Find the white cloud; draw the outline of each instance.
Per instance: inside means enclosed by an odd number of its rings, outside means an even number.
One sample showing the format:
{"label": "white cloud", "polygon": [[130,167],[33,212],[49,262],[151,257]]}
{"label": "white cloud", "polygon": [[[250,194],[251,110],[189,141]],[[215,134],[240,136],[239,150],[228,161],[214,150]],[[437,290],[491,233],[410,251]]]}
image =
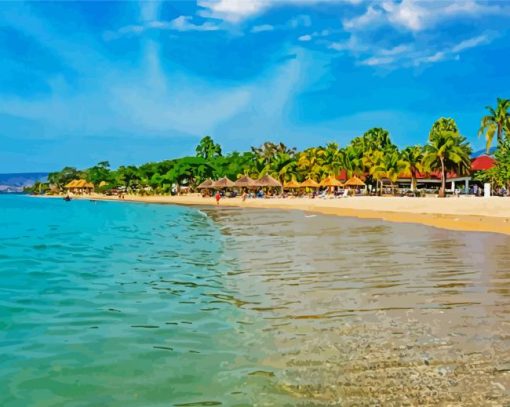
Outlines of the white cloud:
{"label": "white cloud", "polygon": [[351,19],[344,19],[342,23],[344,28],[349,31],[353,30],[362,29],[368,26],[373,26],[379,22],[380,23],[382,19],[384,19],[382,11],[378,10],[371,6],[369,6],[364,14],[360,15]]}
{"label": "white cloud", "polygon": [[492,39],[491,38],[488,34],[484,34],[461,42],[452,48],[452,52],[456,53],[459,52],[482,45],[489,43]]}
{"label": "white cloud", "polygon": [[138,35],[149,30],[167,30],[184,32],[187,31],[215,31],[220,30],[220,26],[208,21],[201,24],[195,24],[193,21],[193,17],[189,16],[180,16],[170,21],[153,20],[148,21],[143,24],[137,25],[130,25],[122,27],[116,31],[106,31],[103,36],[106,41],[117,39],[126,35]]}
{"label": "white cloud", "polygon": [[439,49],[429,49],[425,46],[423,50],[415,44],[404,44],[388,49],[379,49],[375,48],[369,49],[373,56],[366,57],[359,62],[361,65],[374,66],[382,66],[392,68],[399,66],[409,67],[435,63],[447,60],[458,60],[461,52],[481,45],[490,43],[495,37],[488,34],[484,34],[479,36],[467,39],[453,45]]}
{"label": "white cloud", "polygon": [[170,22],[170,28],[179,31],[214,31],[219,29],[218,26],[210,22],[205,22],[202,24],[193,24],[191,16],[180,16]]}
{"label": "white cloud", "polygon": [[208,17],[213,17],[223,19],[233,23],[238,23],[246,19],[257,15],[271,8],[288,5],[298,5],[296,6],[312,5],[322,3],[343,3],[358,4],[364,0],[275,0],[198,0],[197,4],[204,9],[198,14]]}
{"label": "white cloud", "polygon": [[306,42],[311,41],[312,37],[311,35],[303,35],[299,37],[298,38],[299,41]]}
{"label": "white cloud", "polygon": [[275,27],[272,25],[268,24],[264,24],[262,25],[258,25],[253,27],[251,30],[252,33],[257,33],[261,32],[274,31]]}
{"label": "white cloud", "polygon": [[372,0],[363,14],[352,18],[343,20],[343,28],[349,31],[355,31],[376,28],[382,24],[389,24],[414,32],[418,32],[432,28],[442,21],[454,18],[462,17],[477,18],[484,15],[494,15],[503,14],[510,15],[510,7],[505,7],[503,2],[500,4],[492,4],[478,0],[435,1],[417,0]]}

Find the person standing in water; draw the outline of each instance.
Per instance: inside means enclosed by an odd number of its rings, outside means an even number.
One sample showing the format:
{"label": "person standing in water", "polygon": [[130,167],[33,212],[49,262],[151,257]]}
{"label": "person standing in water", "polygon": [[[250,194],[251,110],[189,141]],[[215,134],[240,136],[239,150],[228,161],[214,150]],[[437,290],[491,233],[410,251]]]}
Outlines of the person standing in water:
{"label": "person standing in water", "polygon": [[216,202],[218,206],[221,198],[220,192],[218,191],[215,196]]}

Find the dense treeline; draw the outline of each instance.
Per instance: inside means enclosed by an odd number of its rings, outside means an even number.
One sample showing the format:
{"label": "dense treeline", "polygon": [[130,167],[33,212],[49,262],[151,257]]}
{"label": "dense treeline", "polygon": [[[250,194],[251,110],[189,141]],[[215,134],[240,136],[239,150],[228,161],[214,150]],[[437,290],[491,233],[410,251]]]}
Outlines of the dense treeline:
{"label": "dense treeline", "polygon": [[[330,175],[337,175],[343,170],[348,177],[355,175],[362,176],[367,184],[371,185],[376,189],[380,188],[382,179],[394,183],[400,174],[407,173],[412,179],[412,190],[416,187],[417,173],[434,172],[441,174],[442,184],[439,195],[444,195],[447,174],[452,171],[459,175],[465,175],[470,169],[471,148],[465,137],[461,135],[455,121],[450,118],[441,118],[432,125],[426,145],[409,146],[401,150],[392,142],[388,131],[381,128],[372,128],[343,147],[334,142],[300,151],[280,143],[265,142],[261,147],[252,147],[250,151],[223,154],[221,147],[208,136],[204,137],[196,148],[196,155],[158,162],[152,162],[137,166],[122,166],[113,171],[106,160],[84,170],[68,167],[49,175],[47,185],[35,185],[33,190],[42,192],[50,188],[62,190],[66,184],[75,179],[85,179],[94,184],[99,191],[123,187],[130,192],[164,194],[178,191],[185,186],[193,190],[203,181],[209,178],[216,179],[225,176],[234,180],[245,174],[255,179],[268,174],[283,182],[293,180],[302,181],[308,178],[318,181]],[[510,100],[499,99],[496,109],[488,107],[489,114],[482,118],[480,133],[486,136],[488,148],[496,134],[498,145],[496,156],[498,163],[497,167],[476,176],[481,180],[489,180],[497,186],[508,186],[510,180]]]}

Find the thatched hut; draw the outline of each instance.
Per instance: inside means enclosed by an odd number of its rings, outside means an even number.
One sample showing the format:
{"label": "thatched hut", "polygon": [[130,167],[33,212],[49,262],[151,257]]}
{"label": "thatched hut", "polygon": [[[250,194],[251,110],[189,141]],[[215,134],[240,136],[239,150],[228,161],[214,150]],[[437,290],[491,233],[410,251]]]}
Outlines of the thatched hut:
{"label": "thatched hut", "polygon": [[79,194],[82,193],[90,193],[94,190],[94,186],[93,184],[82,179],[78,179],[80,180],[74,180],[68,183],[64,188],[68,190],[68,192]]}
{"label": "thatched hut", "polygon": [[333,176],[328,176],[328,177],[321,181],[320,185],[324,187],[341,187],[343,186],[342,182],[337,179]]}
{"label": "thatched hut", "polygon": [[286,182],[284,185],[284,189],[294,189],[301,188],[302,186],[299,182],[295,180],[293,180]]}
{"label": "thatched hut", "polygon": [[280,188],[282,187],[281,183],[274,178],[269,175],[265,175],[259,179],[255,181],[256,186],[261,187],[269,187]]}
{"label": "thatched hut", "polygon": [[212,187],[218,189],[231,188],[235,186],[234,182],[227,178],[228,177],[224,177],[212,183]]}
{"label": "thatched hut", "polygon": [[311,188],[315,188],[316,189],[320,187],[320,184],[313,180],[314,179],[309,178],[308,179],[301,183],[301,187]]}
{"label": "thatched hut", "polygon": [[243,176],[240,178],[234,183],[235,187],[242,188],[253,188],[257,187],[256,181],[251,178],[248,176]]}
{"label": "thatched hut", "polygon": [[347,187],[363,187],[366,185],[361,179],[356,176],[354,176],[345,182],[344,186]]}
{"label": "thatched hut", "polygon": [[214,182],[209,178],[198,185],[197,189],[212,189],[214,188],[213,185]]}

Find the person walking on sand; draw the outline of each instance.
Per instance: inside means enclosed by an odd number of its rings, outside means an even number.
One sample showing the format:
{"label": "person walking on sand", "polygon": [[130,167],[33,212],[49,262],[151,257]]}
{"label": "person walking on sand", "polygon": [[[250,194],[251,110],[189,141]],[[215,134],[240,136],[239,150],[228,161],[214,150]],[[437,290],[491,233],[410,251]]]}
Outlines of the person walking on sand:
{"label": "person walking on sand", "polygon": [[215,196],[216,202],[218,206],[221,198],[221,195],[219,191],[218,191]]}

